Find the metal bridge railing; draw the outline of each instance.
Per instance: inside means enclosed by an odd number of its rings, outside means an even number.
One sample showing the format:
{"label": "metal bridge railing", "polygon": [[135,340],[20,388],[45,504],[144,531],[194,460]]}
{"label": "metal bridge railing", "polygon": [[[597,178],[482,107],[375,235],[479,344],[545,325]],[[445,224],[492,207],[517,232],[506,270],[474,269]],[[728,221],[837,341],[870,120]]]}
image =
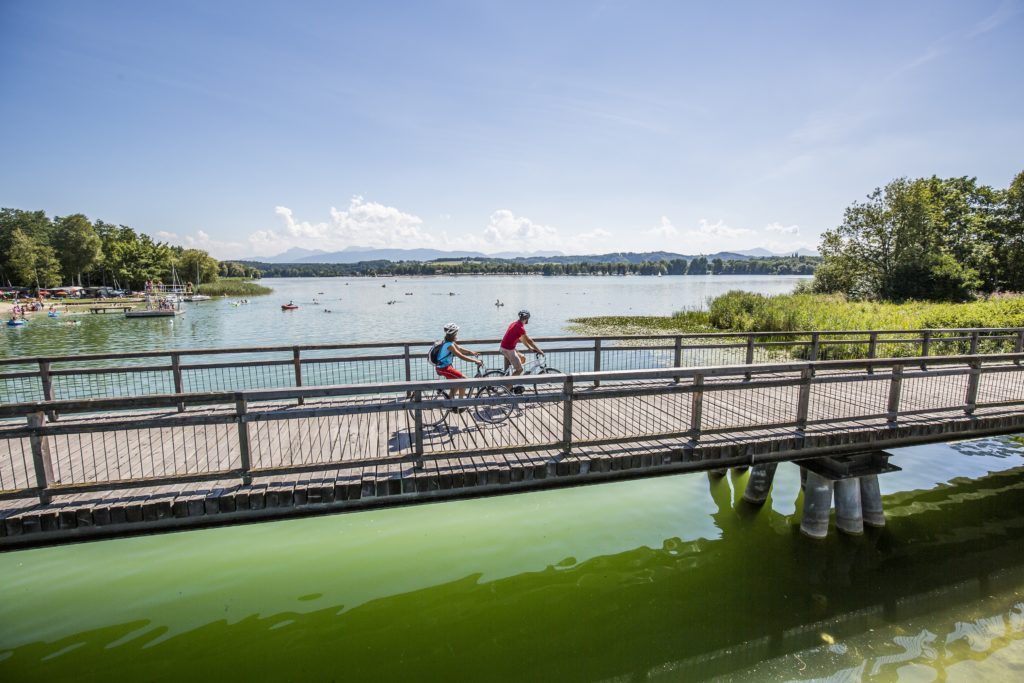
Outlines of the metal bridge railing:
{"label": "metal bridge railing", "polygon": [[[425,358],[432,341],[380,342],[376,343],[171,350],[67,356],[0,358],[0,404],[48,400],[65,400],[353,384],[371,384],[430,380],[436,376]],[[969,329],[718,333],[642,336],[576,336],[539,338],[551,366],[568,373],[770,363],[793,359],[810,360],[907,357],[1024,351],[1024,328],[973,328]],[[500,363],[497,338],[461,342],[482,352],[494,363]]]}
{"label": "metal bridge railing", "polygon": [[[475,460],[487,456],[543,451],[569,453],[584,447],[685,438],[695,442],[714,433],[753,439],[797,433],[822,425],[862,430],[867,422],[885,428],[917,415],[943,414],[943,419],[975,414],[979,409],[1024,405],[1024,353],[748,364],[703,367],[600,371],[515,378],[527,391],[513,398],[514,411],[506,421],[494,425],[474,418],[474,412],[494,401],[488,398],[444,399],[436,391],[453,387],[450,381],[420,381],[169,394],[142,397],[43,401],[0,406],[0,496],[9,497],[37,496],[45,502],[52,494],[230,478],[248,481],[255,475],[312,473],[349,466],[419,464],[443,458]],[[469,411],[452,415],[445,427],[432,427],[426,414],[463,407]],[[494,385],[498,379],[463,379],[466,389]],[[46,414],[61,413],[61,422],[49,421]]]}

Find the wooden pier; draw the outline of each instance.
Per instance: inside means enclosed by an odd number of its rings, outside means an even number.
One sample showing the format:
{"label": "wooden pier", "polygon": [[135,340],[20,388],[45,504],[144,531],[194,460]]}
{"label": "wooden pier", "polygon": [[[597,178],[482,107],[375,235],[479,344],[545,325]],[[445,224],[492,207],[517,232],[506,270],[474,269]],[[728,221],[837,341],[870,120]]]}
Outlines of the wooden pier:
{"label": "wooden pier", "polygon": [[[481,417],[495,402],[486,395],[453,401],[436,393],[453,385],[446,381],[404,381],[199,392],[178,391],[146,396],[32,401],[0,405],[0,548],[75,539],[517,491],[645,476],[760,465],[1024,431],[1024,353],[1007,353],[606,370],[517,378],[527,391],[513,398],[508,418],[493,424]],[[52,358],[37,379],[53,392]],[[470,391],[495,384],[493,377],[463,381]],[[441,411],[463,407],[441,426],[431,426]],[[648,362],[659,357],[648,348],[634,351]],[[180,358],[160,372],[182,373]],[[964,335],[976,351],[981,333]],[[93,367],[92,374],[111,373],[111,367]],[[1016,348],[1018,334],[1002,334]],[[307,375],[293,357],[289,367]],[[140,366],[137,373],[154,372],[152,366]]]}

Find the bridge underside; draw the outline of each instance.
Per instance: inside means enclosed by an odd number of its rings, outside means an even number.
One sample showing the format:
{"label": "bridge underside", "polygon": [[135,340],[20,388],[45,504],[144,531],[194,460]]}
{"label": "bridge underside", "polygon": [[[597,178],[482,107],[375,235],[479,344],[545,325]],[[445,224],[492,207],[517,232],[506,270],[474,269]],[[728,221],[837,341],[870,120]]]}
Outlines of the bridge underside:
{"label": "bridge underside", "polygon": [[[650,438],[638,443],[575,445],[569,454],[553,447],[534,450],[520,448],[489,455],[471,455],[474,442],[495,437],[489,431],[522,429],[555,421],[553,404],[537,403],[521,407],[518,425],[479,426],[467,417],[453,415],[451,428],[430,436],[439,443],[466,443],[459,454],[427,448],[420,462],[407,453],[399,431],[380,434],[346,432],[352,438],[389,440],[394,455],[374,461],[309,463],[282,474],[271,469],[254,470],[250,484],[235,477],[182,481],[104,490],[102,485],[62,494],[58,486],[48,505],[33,499],[17,498],[0,501],[0,547],[10,548],[102,537],[386,506],[399,506],[452,498],[507,493],[632,478],[692,472],[866,452],[917,444],[951,441],[1024,431],[1024,415],[1017,406],[980,407],[969,417],[962,409],[901,416],[896,425],[883,418],[835,421],[807,426],[802,432],[792,427],[672,437]],[[81,453],[55,437],[55,461],[69,467]],[[210,454],[209,441],[224,437],[195,428],[192,439],[204,441]],[[171,455],[171,464],[195,450],[182,441]],[[155,459],[144,476],[161,476]],[[97,418],[82,416],[60,421],[62,425]],[[600,429],[601,415],[593,415],[593,429]],[[107,469],[127,463],[105,462]]]}

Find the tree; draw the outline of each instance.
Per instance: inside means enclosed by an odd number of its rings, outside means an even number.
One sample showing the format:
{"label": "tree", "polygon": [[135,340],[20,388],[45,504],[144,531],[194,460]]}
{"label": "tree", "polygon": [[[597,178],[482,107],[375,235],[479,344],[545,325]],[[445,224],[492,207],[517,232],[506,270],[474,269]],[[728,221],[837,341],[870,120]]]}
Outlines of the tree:
{"label": "tree", "polygon": [[83,214],[74,214],[73,215],[56,219],[56,231],[53,239],[57,247],[57,256],[62,266],[65,275],[72,283],[77,276],[77,284],[82,285],[82,273],[89,270],[102,260],[102,242],[93,226]]}
{"label": "tree", "polygon": [[217,260],[213,258],[205,251],[196,249],[187,249],[178,254],[175,265],[181,279],[189,281],[195,280],[195,284],[213,282],[218,278],[220,269]]}
{"label": "tree", "polygon": [[19,229],[15,229],[11,234],[8,255],[8,267],[12,281],[17,285],[29,287],[35,286],[46,287],[60,286],[61,282],[60,266],[52,249],[48,246],[35,243],[29,236]]}
{"label": "tree", "polygon": [[824,234],[820,248],[824,261],[816,273],[815,286],[816,291],[842,292],[853,298],[903,299],[916,298],[962,300],[984,283],[978,270],[991,271],[986,249],[973,244],[988,221],[983,215],[986,211],[988,191],[977,187],[973,180],[957,179],[945,181],[934,177],[930,179],[897,179],[871,193],[865,202],[856,202],[845,210],[843,224]]}

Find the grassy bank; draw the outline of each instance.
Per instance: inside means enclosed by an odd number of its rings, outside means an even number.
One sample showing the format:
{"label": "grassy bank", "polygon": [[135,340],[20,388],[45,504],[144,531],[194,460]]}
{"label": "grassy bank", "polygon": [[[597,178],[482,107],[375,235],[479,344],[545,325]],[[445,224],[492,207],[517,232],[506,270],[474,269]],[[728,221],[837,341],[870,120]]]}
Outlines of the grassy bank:
{"label": "grassy bank", "polygon": [[[900,303],[856,302],[832,295],[797,294],[770,296],[734,291],[712,300],[707,311],[687,311],[664,317],[616,316],[571,319],[572,331],[581,334],[661,334],[719,332],[797,332],[817,330],[900,330],[986,327],[999,328],[1024,326],[1024,296],[1010,296],[959,304],[916,302]],[[828,358],[861,357],[867,350],[860,345],[829,346]],[[989,348],[983,343],[982,351],[1010,351],[1006,343]],[[961,345],[949,344],[943,347],[954,353]]]}
{"label": "grassy bank", "polygon": [[197,289],[199,293],[211,296],[258,296],[272,293],[273,289],[242,278],[229,278],[221,277],[216,282],[200,284]]}

